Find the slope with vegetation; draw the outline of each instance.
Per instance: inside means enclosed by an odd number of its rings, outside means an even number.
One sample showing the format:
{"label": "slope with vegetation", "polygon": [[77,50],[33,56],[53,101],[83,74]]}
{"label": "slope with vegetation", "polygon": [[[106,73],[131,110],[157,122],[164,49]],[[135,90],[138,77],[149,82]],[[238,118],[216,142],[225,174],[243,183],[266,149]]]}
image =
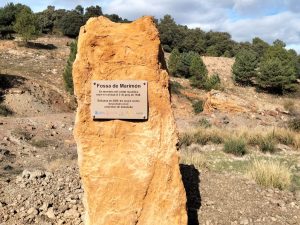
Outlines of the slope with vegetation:
{"label": "slope with vegetation", "polygon": [[272,93],[277,93],[282,94],[288,92],[296,91],[300,87],[297,84],[297,77],[299,78],[300,74],[299,65],[300,62],[299,57],[294,50],[286,50],[283,42],[276,40],[273,45],[265,48],[262,55],[255,51],[250,49],[241,51],[237,54],[235,63],[233,66],[233,77],[235,81],[239,84],[244,85],[254,85],[260,88],[268,91]]}

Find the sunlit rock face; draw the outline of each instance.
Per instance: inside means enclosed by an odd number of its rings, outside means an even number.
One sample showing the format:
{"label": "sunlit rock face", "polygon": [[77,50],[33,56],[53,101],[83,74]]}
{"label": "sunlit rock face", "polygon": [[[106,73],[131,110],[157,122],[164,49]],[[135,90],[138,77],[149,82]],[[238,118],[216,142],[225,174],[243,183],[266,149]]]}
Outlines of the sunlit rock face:
{"label": "sunlit rock face", "polygon": [[[170,103],[170,95],[168,89],[168,74],[165,68],[165,61],[161,50],[158,31],[151,17],[144,17],[129,24],[114,23],[103,17],[91,18],[81,29],[78,42],[78,52],[73,67],[73,74],[75,93],[78,103],[74,134],[78,148],[78,156],[80,172],[85,193],[86,225],[187,225],[186,204],[186,197],[179,169],[179,159],[176,147],[177,139],[177,133]],[[117,120],[93,120],[90,109],[91,103],[91,80],[148,80],[148,119],[143,121]]]}

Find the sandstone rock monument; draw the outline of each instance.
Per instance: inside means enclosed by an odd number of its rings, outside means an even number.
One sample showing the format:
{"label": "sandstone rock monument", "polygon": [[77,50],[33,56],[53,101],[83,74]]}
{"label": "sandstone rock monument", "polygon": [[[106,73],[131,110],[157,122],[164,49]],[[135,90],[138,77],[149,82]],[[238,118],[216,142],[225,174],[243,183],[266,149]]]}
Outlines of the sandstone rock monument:
{"label": "sandstone rock monument", "polygon": [[[103,17],[91,18],[81,29],[78,42],[78,52],[73,67],[73,76],[75,92],[78,103],[74,134],[78,149],[79,167],[85,193],[85,205],[86,215],[85,224],[91,225],[187,225],[186,197],[179,168],[179,157],[176,149],[177,135],[174,119],[172,113],[168,88],[168,74],[165,68],[163,53],[160,47],[159,34],[151,17],[144,17],[129,24],[122,24],[114,23]],[[148,82],[148,119],[139,121],[133,120],[93,120],[91,113],[91,80],[144,80]]]}

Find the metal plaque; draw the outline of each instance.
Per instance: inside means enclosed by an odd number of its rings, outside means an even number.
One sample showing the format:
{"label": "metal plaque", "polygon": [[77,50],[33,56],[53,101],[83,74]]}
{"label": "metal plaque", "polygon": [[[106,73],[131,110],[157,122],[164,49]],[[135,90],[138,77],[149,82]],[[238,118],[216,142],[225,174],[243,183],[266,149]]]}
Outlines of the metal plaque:
{"label": "metal plaque", "polygon": [[147,119],[148,115],[148,85],[147,81],[137,80],[92,80],[91,107],[91,111],[93,119]]}

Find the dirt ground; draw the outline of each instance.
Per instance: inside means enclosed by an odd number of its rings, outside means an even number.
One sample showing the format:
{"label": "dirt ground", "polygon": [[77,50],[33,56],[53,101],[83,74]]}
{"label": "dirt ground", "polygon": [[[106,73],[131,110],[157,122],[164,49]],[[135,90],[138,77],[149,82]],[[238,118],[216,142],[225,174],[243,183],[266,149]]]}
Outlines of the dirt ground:
{"label": "dirt ground", "polygon": [[[0,115],[0,225],[45,224],[83,224],[84,212],[82,202],[83,193],[78,172],[76,146],[72,135],[75,115],[72,99],[64,90],[62,75],[64,66],[68,56],[70,39],[58,37],[42,37],[30,48],[20,47],[13,41],[0,41],[0,77],[8,82],[0,84],[1,103],[12,111],[12,115],[5,117]],[[261,187],[244,175],[239,162],[247,162],[248,158],[237,158],[223,153],[220,145],[206,145],[204,146],[193,146],[206,157],[209,165],[198,170],[191,165],[180,165],[187,192],[190,224],[212,225],[251,224],[267,225],[300,224],[300,194],[298,189],[280,191],[282,190]],[[181,133],[197,128],[199,120],[205,118],[214,126],[223,129],[253,128],[265,129],[275,127],[284,127],[291,114],[283,106],[288,101],[294,102],[295,110],[299,110],[299,99],[286,96],[274,96],[258,92],[253,88],[236,87],[231,80],[231,67],[234,59],[206,57],[204,59],[210,74],[219,73],[225,90],[208,93],[204,91],[192,89],[186,79],[170,78],[183,85],[181,94],[172,95],[172,105],[178,128]],[[284,160],[292,159],[296,170],[300,171],[300,163],[299,150],[287,148],[274,157],[280,157]],[[193,112],[192,103],[196,98],[211,102],[203,112],[197,115]]]}

